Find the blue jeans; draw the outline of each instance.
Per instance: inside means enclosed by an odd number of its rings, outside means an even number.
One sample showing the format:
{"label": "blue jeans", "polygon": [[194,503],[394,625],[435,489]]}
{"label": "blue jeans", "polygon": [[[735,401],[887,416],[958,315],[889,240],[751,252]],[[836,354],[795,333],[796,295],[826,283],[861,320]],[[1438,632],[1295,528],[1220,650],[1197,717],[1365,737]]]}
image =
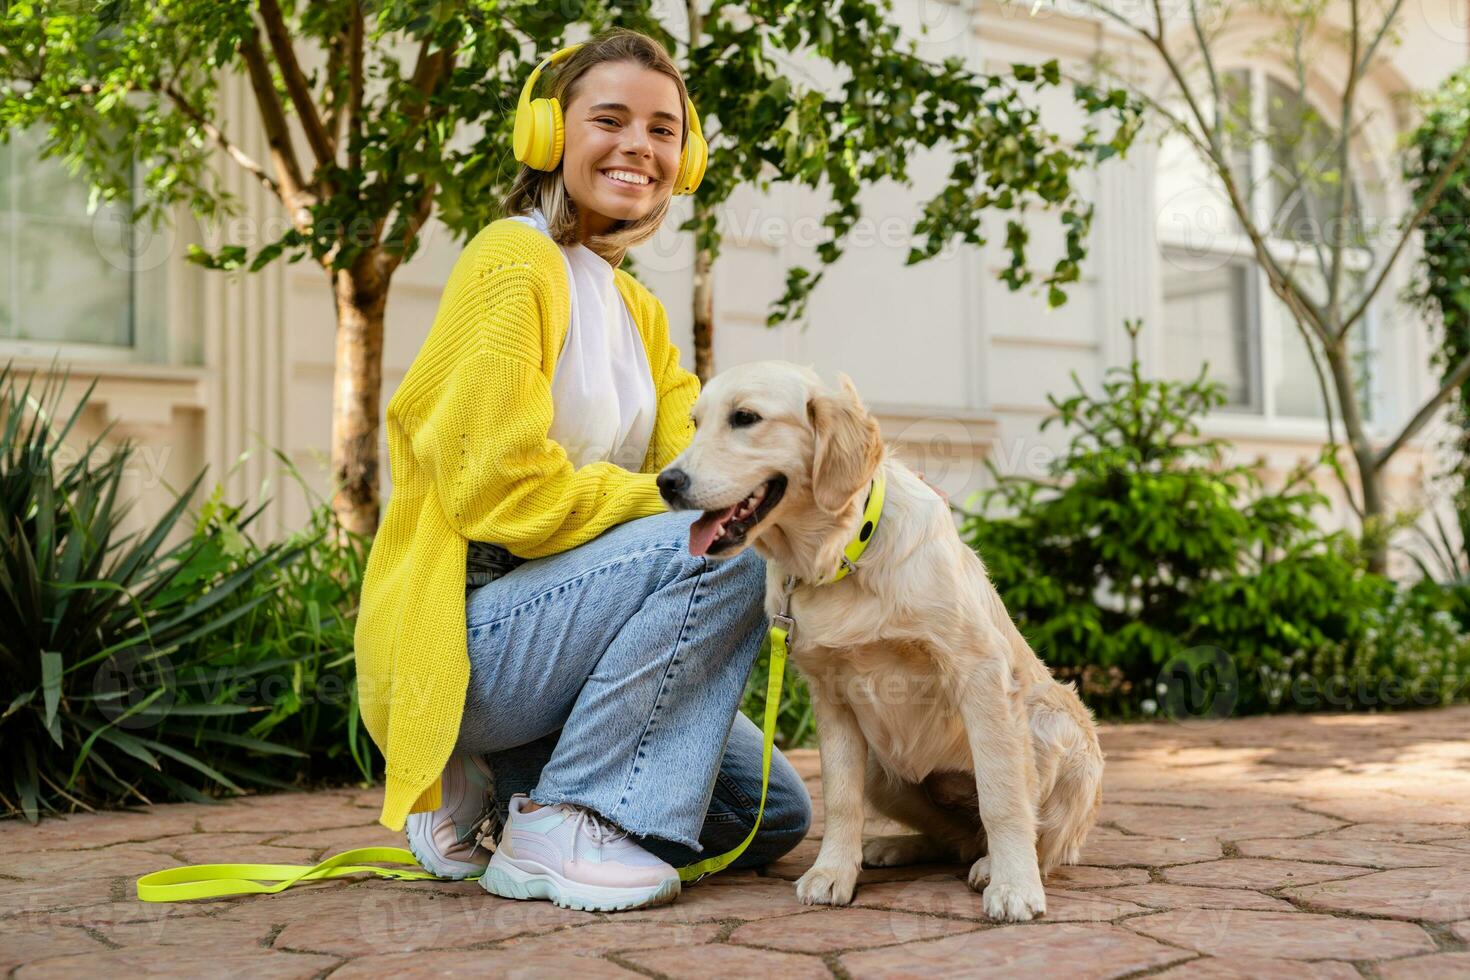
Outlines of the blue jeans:
{"label": "blue jeans", "polygon": [[[761,787],[762,731],[737,709],[768,624],[764,612],[765,563],[751,548],[725,561],[688,554],[688,528],[698,512],[675,512],[629,521],[570,551],[526,562],[496,580],[467,592],[468,643],[471,673],[457,749],[485,756],[495,776],[497,800],[503,811],[512,792],[527,792],[536,803],[584,805],[634,834],[646,849],[677,867],[738,845],[753,826]],[[801,841],[811,821],[811,800],[800,777],[779,752],[774,752],[762,830],[733,867],[757,867],[776,859]]]}

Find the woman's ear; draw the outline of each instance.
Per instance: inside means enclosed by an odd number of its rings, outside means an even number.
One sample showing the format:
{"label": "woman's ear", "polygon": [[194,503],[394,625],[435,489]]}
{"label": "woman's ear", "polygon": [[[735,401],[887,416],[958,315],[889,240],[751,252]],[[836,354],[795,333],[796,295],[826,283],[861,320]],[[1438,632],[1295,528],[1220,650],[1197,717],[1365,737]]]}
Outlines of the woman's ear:
{"label": "woman's ear", "polygon": [[812,394],[807,401],[807,411],[815,436],[815,446],[811,469],[812,492],[817,505],[828,513],[838,513],[872,478],[882,458],[883,444],[877,420],[867,411],[849,377],[839,373],[841,392],[823,390]]}

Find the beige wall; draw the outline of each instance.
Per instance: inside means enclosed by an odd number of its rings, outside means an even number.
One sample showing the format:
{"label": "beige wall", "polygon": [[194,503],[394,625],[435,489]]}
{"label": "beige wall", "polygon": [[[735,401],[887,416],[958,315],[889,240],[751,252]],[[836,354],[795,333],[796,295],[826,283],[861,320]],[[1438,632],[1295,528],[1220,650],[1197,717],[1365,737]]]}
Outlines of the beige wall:
{"label": "beige wall", "polygon": [[[999,246],[954,250],[913,268],[903,267],[912,215],[948,170],[942,154],[928,154],[911,165],[916,190],[889,184],[864,191],[865,237],[852,243],[812,299],[807,325],[767,329],[763,318],[790,265],[809,262],[822,199],[808,190],[777,185],[768,195],[743,187],[722,214],[729,234],[716,270],[716,366],[775,356],[811,364],[827,376],[849,373],[880,416],[885,434],[959,502],[984,482],[981,460],[988,453],[1004,470],[1038,472],[1067,437],[1056,428],[1040,433],[1048,394],[1069,391],[1071,371],[1095,388],[1107,366],[1126,361],[1125,317],[1160,325],[1154,146],[1141,143],[1129,156],[1082,177],[1082,193],[1098,207],[1088,260],[1066,306],[1052,311],[1032,292],[1011,293],[994,277],[1006,260]],[[300,524],[307,504],[297,489],[282,487],[260,443],[281,448],[324,492],[330,419],[334,315],[325,275],[304,263],[234,278],[187,267],[181,240],[173,251],[180,315],[196,331],[203,362],[196,368],[110,368],[102,375],[110,406],[92,414],[115,417],[159,459],[175,484],[201,464],[220,474],[247,452],[226,482],[233,499],[254,498],[264,480],[281,499],[262,529],[274,532]],[[956,55],[985,71],[1055,57],[1079,75],[1098,57],[1148,77],[1148,61],[1117,28],[1078,15],[1063,1],[1033,17],[1024,8],[981,3],[975,12],[940,0],[903,0],[897,14],[909,30],[928,25],[922,51],[933,58]],[[1390,141],[1409,119],[1395,101],[1406,90],[1429,88],[1466,59],[1462,5],[1426,0],[1406,16],[1403,41],[1374,81],[1378,139]],[[388,305],[383,400],[385,406],[430,326],[443,284],[461,246],[440,225],[429,225],[419,254],[398,272]],[[1390,424],[1405,417],[1430,391],[1427,331],[1416,318],[1395,314],[1383,347],[1384,419]],[[634,253],[638,274],[666,304],[673,335],[689,366],[692,247],[686,236],[667,231]],[[1261,455],[1272,473],[1283,473],[1321,442],[1320,426],[1219,417],[1208,431],[1232,439],[1246,459]],[[260,189],[228,166],[229,184],[245,204],[244,222],[235,229],[257,247],[280,214]],[[1393,468],[1395,500],[1407,504],[1418,494],[1432,462],[1418,446]],[[227,86],[225,121],[255,153],[262,151],[244,86]],[[1055,222],[1034,224],[1037,255],[1058,247]],[[1165,330],[1145,331],[1145,364],[1161,364]],[[1053,119],[1076,119],[1068,94],[1053,93],[1044,102]],[[680,201],[666,228],[677,227],[688,201]],[[160,498],[140,493],[154,511]],[[389,485],[384,443],[383,486]]]}

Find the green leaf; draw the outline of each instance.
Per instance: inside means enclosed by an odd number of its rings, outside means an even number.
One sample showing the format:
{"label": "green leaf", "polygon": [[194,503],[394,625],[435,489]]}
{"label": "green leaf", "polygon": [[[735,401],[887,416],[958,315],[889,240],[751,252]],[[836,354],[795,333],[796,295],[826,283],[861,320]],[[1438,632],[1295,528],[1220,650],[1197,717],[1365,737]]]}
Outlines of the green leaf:
{"label": "green leaf", "polygon": [[63,673],[63,659],[61,654],[56,652],[42,652],[40,656],[41,660],[42,686],[45,709],[45,727],[58,747],[65,748],[59,723],[58,712],[61,696],[61,684]]}

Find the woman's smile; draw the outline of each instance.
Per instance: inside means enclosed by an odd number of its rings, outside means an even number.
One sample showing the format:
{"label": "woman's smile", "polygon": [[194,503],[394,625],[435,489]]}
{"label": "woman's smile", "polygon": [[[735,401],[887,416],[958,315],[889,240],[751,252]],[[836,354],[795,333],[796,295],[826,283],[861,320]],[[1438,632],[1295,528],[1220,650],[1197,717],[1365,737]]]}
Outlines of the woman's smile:
{"label": "woman's smile", "polygon": [[638,171],[621,168],[608,168],[599,172],[606,182],[616,185],[619,189],[634,193],[642,192],[654,186],[655,182],[648,174]]}

